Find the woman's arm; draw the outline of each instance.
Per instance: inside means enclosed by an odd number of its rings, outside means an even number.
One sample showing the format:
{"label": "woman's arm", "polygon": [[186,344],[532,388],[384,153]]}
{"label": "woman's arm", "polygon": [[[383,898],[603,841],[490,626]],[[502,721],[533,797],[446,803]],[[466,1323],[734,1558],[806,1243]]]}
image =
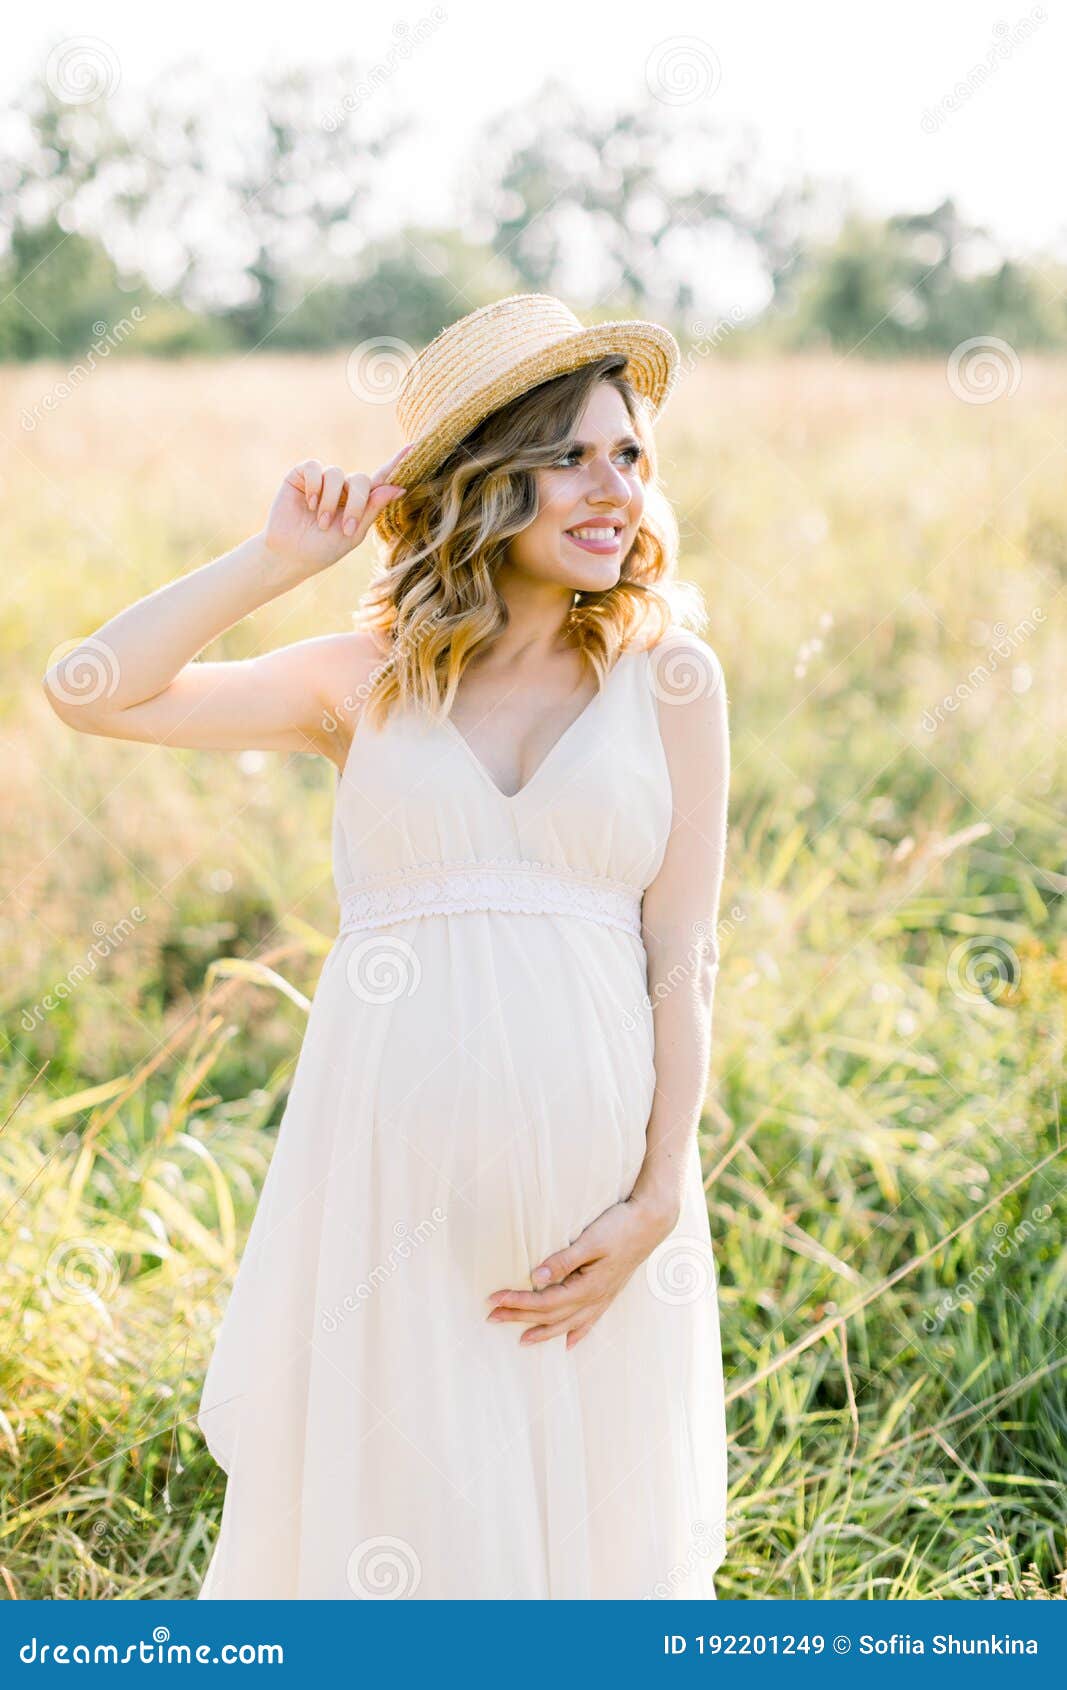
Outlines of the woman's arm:
{"label": "woman's arm", "polygon": [[703,1105],[710,1057],[712,1013],[718,966],[717,921],[726,854],[730,755],[726,688],[721,666],[713,650],[693,634],[675,634],[652,654],[653,674],[662,673],[663,685],[658,687],[660,728],[674,792],[672,827],[661,868],[643,897],[642,918],[654,1028],[656,1088],[647,1133],[647,1153],[631,1198],[671,1229],[678,1218],[688,1157]]}
{"label": "woman's arm", "polygon": [[275,497],[264,529],[217,559],[168,584],[113,617],[49,668],[42,683],[55,712],[73,728],[94,734],[195,748],[320,750],[336,759],[337,747],[324,720],[339,673],[341,658],[359,636],[337,635],[303,641],[247,661],[194,662],[199,650],[251,611],[335,563],[363,540],[384,504],[403,491],[386,479],[402,454],[398,453],[370,477],[310,460],[289,472]]}

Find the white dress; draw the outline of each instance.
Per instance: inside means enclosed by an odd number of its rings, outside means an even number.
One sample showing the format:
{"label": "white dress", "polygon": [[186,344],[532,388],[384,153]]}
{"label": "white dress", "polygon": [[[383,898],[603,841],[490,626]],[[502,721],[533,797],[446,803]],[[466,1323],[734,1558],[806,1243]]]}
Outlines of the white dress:
{"label": "white dress", "polygon": [[414,710],[394,711],[382,730],[360,727],[337,785],[333,849],[341,928],[324,964],[270,1166],[203,1388],[197,1423],[228,1480],[219,1535],[201,1598],[620,1599],[710,1597],[725,1546],[726,1440],[715,1265],[695,1138],[677,1226],[570,1353],[563,1337],[519,1347],[527,1323],[486,1322],[489,1293],[530,1287],[531,1269],[631,1191],[641,1167],[654,1088],[653,1025],[640,924],[641,896],[664,858],[673,796],[647,650],[624,651],[599,692],[514,797],[503,794],[454,724]]}

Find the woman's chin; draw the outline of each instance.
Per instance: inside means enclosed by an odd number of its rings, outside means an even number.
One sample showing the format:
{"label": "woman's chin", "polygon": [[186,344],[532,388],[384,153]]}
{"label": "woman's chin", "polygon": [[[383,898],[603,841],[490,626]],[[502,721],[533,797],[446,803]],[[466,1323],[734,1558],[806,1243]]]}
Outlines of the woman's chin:
{"label": "woman's chin", "polygon": [[591,555],[588,559],[577,563],[570,557],[560,560],[563,573],[567,585],[577,592],[604,592],[615,586],[620,579],[622,560],[621,551],[612,556],[595,557]]}

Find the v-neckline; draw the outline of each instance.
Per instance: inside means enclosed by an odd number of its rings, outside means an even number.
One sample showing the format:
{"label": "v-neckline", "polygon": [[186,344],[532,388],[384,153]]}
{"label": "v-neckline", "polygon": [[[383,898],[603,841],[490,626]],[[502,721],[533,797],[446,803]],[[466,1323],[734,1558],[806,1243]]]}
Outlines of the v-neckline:
{"label": "v-neckline", "polygon": [[466,737],[453,722],[450,715],[439,718],[464,750],[469,760],[499,800],[507,804],[516,803],[523,798],[564,746],[604,697],[614,675],[627,654],[625,651],[618,655],[603,682],[594,695],[558,737],[524,784],[511,794],[505,793],[493,778],[483,761],[474,751]]}

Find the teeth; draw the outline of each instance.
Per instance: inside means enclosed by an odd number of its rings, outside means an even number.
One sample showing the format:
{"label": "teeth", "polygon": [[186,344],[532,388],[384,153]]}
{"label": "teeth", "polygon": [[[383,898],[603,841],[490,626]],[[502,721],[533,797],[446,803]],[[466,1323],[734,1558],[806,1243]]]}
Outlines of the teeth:
{"label": "teeth", "polygon": [[609,541],[616,538],[616,531],[613,527],[595,528],[590,527],[567,531],[577,538],[596,542]]}

